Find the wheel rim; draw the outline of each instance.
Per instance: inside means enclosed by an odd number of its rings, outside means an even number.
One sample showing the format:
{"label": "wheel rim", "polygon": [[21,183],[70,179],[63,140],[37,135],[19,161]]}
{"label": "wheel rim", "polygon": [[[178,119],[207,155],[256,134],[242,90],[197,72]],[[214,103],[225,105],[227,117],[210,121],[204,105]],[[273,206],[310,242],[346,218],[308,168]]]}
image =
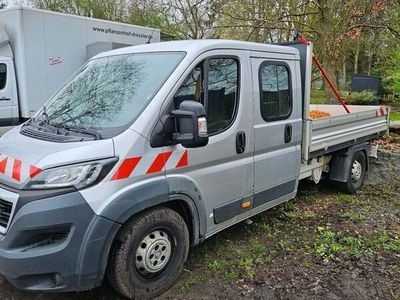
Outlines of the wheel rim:
{"label": "wheel rim", "polygon": [[352,182],[355,183],[359,182],[359,181],[361,178],[363,169],[362,166],[361,162],[360,162],[357,160],[356,159],[353,163],[352,167],[351,176]]}
{"label": "wheel rim", "polygon": [[138,271],[143,275],[149,275],[154,274],[159,272],[166,266],[170,259],[172,250],[171,243],[168,235],[165,231],[159,230],[155,230],[150,233],[144,237],[138,248],[136,252],[136,256],[135,265]]}

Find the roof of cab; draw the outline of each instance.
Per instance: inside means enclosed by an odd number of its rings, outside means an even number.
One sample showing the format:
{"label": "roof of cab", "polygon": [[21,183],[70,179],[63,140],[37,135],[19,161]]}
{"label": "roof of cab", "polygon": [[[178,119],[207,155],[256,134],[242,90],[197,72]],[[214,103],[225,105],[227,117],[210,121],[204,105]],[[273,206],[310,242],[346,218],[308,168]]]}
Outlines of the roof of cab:
{"label": "roof of cab", "polygon": [[208,50],[219,49],[230,49],[245,50],[280,53],[298,56],[298,50],[292,47],[258,43],[233,40],[213,39],[207,40],[187,40],[164,42],[146,44],[134,46],[126,47],[98,54],[94,58],[116,55],[135,53],[146,52],[180,51],[183,51],[189,54],[198,54]]}

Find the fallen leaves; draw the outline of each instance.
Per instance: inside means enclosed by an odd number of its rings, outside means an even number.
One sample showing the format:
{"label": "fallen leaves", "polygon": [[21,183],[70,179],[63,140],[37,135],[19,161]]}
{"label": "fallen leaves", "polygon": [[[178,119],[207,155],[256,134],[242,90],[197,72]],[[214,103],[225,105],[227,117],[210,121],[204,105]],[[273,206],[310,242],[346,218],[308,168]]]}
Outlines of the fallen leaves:
{"label": "fallen leaves", "polygon": [[385,138],[379,139],[374,141],[373,144],[378,145],[380,149],[383,149],[390,152],[400,153],[400,136],[398,133],[392,132],[391,132],[389,136]]}
{"label": "fallen leaves", "polygon": [[327,118],[325,117],[329,117],[332,115],[328,112],[326,112],[318,110],[310,110],[309,115],[309,116],[312,120],[316,119]]}

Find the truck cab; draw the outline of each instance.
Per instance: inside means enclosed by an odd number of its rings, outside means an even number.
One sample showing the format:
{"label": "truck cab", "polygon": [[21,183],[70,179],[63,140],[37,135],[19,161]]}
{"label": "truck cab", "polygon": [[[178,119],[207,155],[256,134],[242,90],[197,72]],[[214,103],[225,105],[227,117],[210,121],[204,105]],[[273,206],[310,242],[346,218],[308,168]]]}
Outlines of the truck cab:
{"label": "truck cab", "polygon": [[[349,117],[337,112],[329,122],[334,130],[322,123],[312,123],[304,113],[307,92],[301,62],[310,52],[306,46],[305,57],[294,47],[221,40],[168,42],[130,47],[100,54],[90,60],[47,102],[33,118],[0,138],[0,272],[17,287],[26,290],[65,291],[81,291],[99,286],[106,275],[116,290],[131,299],[149,299],[161,294],[172,285],[182,271],[190,246],[195,245],[225,228],[295,197],[300,178],[316,178],[332,169],[333,179],[356,190],[361,186],[367,168],[368,140],[386,134],[388,114],[376,115],[376,108],[358,109]],[[351,137],[343,124],[357,128]]]}

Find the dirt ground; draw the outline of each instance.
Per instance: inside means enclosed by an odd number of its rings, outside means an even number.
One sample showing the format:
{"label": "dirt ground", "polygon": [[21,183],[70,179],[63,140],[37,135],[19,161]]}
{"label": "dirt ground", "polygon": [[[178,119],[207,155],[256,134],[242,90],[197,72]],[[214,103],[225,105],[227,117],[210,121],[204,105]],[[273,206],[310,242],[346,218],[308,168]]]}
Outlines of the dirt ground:
{"label": "dirt ground", "polygon": [[[174,287],[159,299],[400,299],[400,184],[389,186],[367,186],[354,196],[349,196],[338,192],[326,184],[316,186],[311,183],[302,183],[299,189],[299,195],[293,200],[253,218],[250,226],[242,222],[218,234],[191,250],[184,272]],[[0,277],[0,299],[36,300],[123,299],[106,284],[92,292],[61,294],[35,294],[18,291]]]}
{"label": "dirt ground", "polygon": [[375,141],[374,144],[376,144],[380,147],[378,148],[381,149],[392,152],[393,153],[400,153],[400,129],[396,129],[396,130],[391,131],[389,136],[388,137],[384,139],[380,139]]}

